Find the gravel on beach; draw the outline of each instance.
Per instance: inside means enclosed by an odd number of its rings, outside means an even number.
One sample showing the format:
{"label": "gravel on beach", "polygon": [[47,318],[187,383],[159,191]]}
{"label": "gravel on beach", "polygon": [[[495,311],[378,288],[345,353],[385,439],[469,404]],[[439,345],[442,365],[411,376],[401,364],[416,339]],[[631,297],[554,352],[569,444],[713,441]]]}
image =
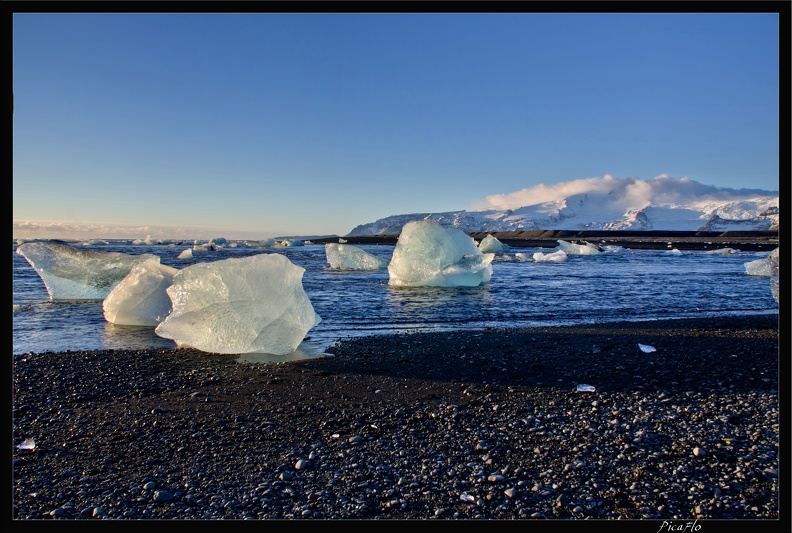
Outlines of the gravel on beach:
{"label": "gravel on beach", "polygon": [[115,350],[25,354],[13,356],[13,520],[188,520],[192,519],[341,520],[659,520],[681,525],[690,520],[725,519],[779,521],[779,326],[777,314],[578,326],[404,334],[342,339],[317,359],[277,363],[243,363],[235,356],[209,354],[191,349],[136,351]]}

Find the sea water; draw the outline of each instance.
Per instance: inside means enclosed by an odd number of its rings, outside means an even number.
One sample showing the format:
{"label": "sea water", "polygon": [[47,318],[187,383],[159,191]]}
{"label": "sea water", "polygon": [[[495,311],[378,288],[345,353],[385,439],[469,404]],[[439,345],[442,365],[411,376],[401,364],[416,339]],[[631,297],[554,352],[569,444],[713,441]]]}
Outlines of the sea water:
{"label": "sea water", "polygon": [[[177,259],[182,250],[193,247],[192,241],[177,245],[135,245],[128,241],[111,241],[105,245],[76,246],[80,248],[136,254],[151,253],[160,256],[162,264],[181,269],[193,263],[279,252],[304,269],[303,286],[322,322],[309,331],[296,353],[281,357],[254,353],[241,358],[250,361],[278,361],[313,357],[337,341],[359,336],[389,333],[590,324],[625,320],[636,321],[675,318],[695,318],[777,312],[779,306],[772,296],[769,278],[746,275],[745,262],[767,257],[768,252],[738,251],[732,254],[709,254],[704,251],[684,251],[679,255],[666,250],[644,250],[610,247],[598,255],[570,255],[565,263],[516,261],[514,253],[550,252],[554,250],[511,246],[511,254],[496,254],[491,281],[474,288],[393,287],[388,284],[389,271],[334,271],[329,268],[323,244],[264,249],[226,246],[213,251],[194,251],[192,259]],[[152,327],[119,326],[105,322],[101,301],[51,301],[42,280],[24,257],[16,253],[16,242],[13,247],[13,353],[79,351],[83,350],[175,348],[174,341],[158,337]],[[394,245],[359,245],[364,251],[390,260]]]}

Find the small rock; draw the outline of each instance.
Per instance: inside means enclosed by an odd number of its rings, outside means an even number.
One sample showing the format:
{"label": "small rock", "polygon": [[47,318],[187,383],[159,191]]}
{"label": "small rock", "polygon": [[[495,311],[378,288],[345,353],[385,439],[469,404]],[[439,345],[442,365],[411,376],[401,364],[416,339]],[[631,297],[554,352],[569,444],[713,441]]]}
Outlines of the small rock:
{"label": "small rock", "polygon": [[165,490],[158,490],[160,491],[155,491],[154,496],[154,501],[160,503],[164,503],[169,502],[173,499],[173,495],[169,492]]}

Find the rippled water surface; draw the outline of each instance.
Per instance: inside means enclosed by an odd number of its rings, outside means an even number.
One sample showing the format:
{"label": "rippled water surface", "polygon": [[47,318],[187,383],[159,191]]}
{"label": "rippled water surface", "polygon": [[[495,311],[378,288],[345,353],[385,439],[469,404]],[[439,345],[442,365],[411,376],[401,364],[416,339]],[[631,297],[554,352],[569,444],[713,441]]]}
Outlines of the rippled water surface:
{"label": "rippled water surface", "polygon": [[[216,251],[196,252],[191,260],[176,259],[179,254],[193,243],[175,246],[149,246],[115,242],[85,248],[134,254],[151,253],[158,255],[162,263],[179,269],[194,263],[265,253],[283,253],[294,263],[306,269],[302,284],[322,322],[313,328],[295,354],[270,359],[286,360],[314,355],[338,340],[356,336],[404,331],[466,329],[579,324],[625,320],[644,320],[777,312],[778,306],[770,291],[768,278],[747,275],[743,263],[768,256],[768,252],[740,252],[728,255],[708,254],[703,251],[684,251],[680,256],[663,250],[633,250],[614,247],[594,256],[572,256],[564,263],[519,262],[510,255],[499,254],[493,263],[492,281],[475,288],[412,288],[388,286],[388,269],[372,272],[341,272],[329,270],[323,244],[273,249],[223,248]],[[174,348],[174,341],[156,336],[153,328],[118,326],[105,322],[101,301],[50,301],[45,286],[33,268],[13,247],[13,353],[107,349]],[[362,250],[389,259],[394,249],[393,245],[361,245]],[[512,247],[511,253],[544,251],[548,249]]]}

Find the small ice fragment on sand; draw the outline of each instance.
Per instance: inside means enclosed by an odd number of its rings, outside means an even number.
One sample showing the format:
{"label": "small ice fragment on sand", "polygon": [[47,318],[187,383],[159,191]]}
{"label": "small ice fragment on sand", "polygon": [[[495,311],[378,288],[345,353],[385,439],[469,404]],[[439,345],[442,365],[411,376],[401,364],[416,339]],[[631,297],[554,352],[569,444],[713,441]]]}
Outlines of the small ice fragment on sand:
{"label": "small ice fragment on sand", "polygon": [[35,448],[36,444],[35,445],[35,440],[32,438],[28,438],[18,445],[18,449],[21,450],[31,450]]}
{"label": "small ice fragment on sand", "polygon": [[593,392],[596,390],[594,386],[587,384],[578,384],[576,388],[577,392]]}
{"label": "small ice fragment on sand", "polygon": [[649,353],[657,351],[656,350],[656,348],[652,346],[648,345],[641,344],[639,343],[638,345],[641,350],[645,353]]}

